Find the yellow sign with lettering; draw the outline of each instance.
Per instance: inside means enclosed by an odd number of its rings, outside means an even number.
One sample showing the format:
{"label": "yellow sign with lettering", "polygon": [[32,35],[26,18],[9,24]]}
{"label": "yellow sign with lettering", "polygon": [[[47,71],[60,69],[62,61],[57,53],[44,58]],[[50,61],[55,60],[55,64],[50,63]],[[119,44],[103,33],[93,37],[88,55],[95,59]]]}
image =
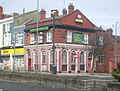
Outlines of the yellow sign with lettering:
{"label": "yellow sign with lettering", "polygon": [[[1,51],[1,55],[5,55],[14,54],[14,49],[2,49]],[[20,55],[24,54],[24,48],[15,48],[15,54],[18,55],[16,54]]]}

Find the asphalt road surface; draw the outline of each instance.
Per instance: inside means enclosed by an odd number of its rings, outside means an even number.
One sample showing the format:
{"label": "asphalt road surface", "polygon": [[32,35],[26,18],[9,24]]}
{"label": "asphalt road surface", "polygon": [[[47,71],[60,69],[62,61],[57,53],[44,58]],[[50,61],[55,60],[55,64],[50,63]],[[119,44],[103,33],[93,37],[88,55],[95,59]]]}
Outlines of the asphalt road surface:
{"label": "asphalt road surface", "polygon": [[0,81],[0,91],[76,91],[71,89],[65,88],[58,88],[45,86],[41,85],[43,86],[38,85],[26,84],[22,83],[8,82],[4,81]]}

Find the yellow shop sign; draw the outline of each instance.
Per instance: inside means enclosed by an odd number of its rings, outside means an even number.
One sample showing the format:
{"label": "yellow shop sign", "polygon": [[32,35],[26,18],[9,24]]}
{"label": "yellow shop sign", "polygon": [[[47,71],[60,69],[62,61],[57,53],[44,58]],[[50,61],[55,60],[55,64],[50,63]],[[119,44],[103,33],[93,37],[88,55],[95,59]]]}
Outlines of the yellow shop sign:
{"label": "yellow shop sign", "polygon": [[[14,54],[14,49],[2,49],[1,51],[1,55],[3,55]],[[24,54],[24,48],[16,48],[15,50],[15,54],[22,55],[20,54]]]}

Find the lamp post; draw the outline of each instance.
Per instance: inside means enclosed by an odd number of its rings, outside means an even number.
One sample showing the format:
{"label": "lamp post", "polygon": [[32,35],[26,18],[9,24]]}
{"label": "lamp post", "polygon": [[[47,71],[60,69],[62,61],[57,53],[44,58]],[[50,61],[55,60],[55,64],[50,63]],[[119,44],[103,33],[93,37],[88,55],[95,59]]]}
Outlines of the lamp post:
{"label": "lamp post", "polygon": [[51,72],[54,74],[56,74],[56,70],[55,61],[55,46],[54,39],[55,35],[54,37],[55,27],[55,14],[56,10],[51,10],[51,12],[53,19],[53,28],[52,37],[53,45],[52,43],[53,56],[53,63]]}
{"label": "lamp post", "polygon": [[13,64],[13,73],[15,70],[15,65],[14,64],[15,60],[16,50],[15,51],[16,47],[16,32],[14,32],[14,38],[13,36],[14,40],[13,45],[14,51]]}
{"label": "lamp post", "polygon": [[115,68],[117,68],[117,63],[116,65],[117,61],[117,24],[120,23],[120,21],[119,21],[115,23]]}
{"label": "lamp post", "polygon": [[55,11],[56,10],[51,10],[51,12],[53,19],[53,26],[52,39],[53,43],[52,47],[53,51],[53,66],[54,64],[54,57],[55,53],[54,55],[55,51],[55,46],[54,39],[54,35],[55,23],[55,13],[54,15]]}
{"label": "lamp post", "polygon": [[36,56],[35,61],[35,71],[37,74],[38,68],[38,25],[39,13],[38,15],[39,9],[39,0],[37,0],[37,23],[36,27],[37,25],[36,29],[37,27],[36,38],[36,51],[35,56],[36,54],[35,58]]}

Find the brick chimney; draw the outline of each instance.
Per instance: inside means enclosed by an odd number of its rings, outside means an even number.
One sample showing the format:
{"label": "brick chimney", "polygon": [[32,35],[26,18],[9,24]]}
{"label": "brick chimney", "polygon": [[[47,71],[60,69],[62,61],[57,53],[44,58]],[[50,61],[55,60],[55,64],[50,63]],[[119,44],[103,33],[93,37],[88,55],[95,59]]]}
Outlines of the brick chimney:
{"label": "brick chimney", "polygon": [[46,13],[45,9],[41,9],[40,14],[40,20],[44,20],[46,17]]}
{"label": "brick chimney", "polygon": [[68,7],[68,12],[70,13],[74,11],[74,6],[71,2]]}
{"label": "brick chimney", "polygon": [[112,28],[110,28],[106,30],[107,34],[112,35],[113,31]]}
{"label": "brick chimney", "polygon": [[0,19],[4,18],[3,17],[3,8],[4,7],[0,6]]}
{"label": "brick chimney", "polygon": [[67,11],[65,7],[62,11],[63,16],[64,15],[67,14]]}

